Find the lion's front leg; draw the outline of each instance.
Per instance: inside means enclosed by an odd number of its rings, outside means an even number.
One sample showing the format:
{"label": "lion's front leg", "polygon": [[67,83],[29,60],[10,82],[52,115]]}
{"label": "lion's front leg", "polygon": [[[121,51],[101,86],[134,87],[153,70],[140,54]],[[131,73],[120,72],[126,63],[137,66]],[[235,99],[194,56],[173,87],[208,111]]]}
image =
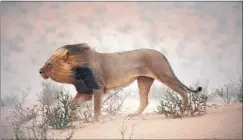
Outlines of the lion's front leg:
{"label": "lion's front leg", "polygon": [[77,93],[76,95],[72,100],[70,106],[72,110],[76,110],[76,109],[78,106],[86,101],[92,100],[92,94],[85,94]]}
{"label": "lion's front leg", "polygon": [[92,100],[92,94],[85,94],[77,93],[76,95],[72,100],[70,104],[71,111],[71,115],[74,120],[78,119],[78,115],[76,111],[76,110],[78,106],[86,101]]}

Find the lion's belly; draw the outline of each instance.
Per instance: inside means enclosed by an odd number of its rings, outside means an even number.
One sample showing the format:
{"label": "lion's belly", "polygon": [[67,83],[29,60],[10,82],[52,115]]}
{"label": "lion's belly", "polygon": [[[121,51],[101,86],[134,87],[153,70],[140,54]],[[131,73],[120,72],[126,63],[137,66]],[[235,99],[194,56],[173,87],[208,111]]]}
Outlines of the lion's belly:
{"label": "lion's belly", "polygon": [[107,90],[111,90],[120,89],[128,86],[134,82],[139,76],[143,76],[150,77],[156,79],[154,75],[149,69],[143,68],[142,69],[144,70],[138,69],[128,72],[121,74],[117,74],[114,76],[109,76],[112,78],[107,79],[106,84],[105,86]]}
{"label": "lion's belly", "polygon": [[128,86],[138,78],[136,77],[132,78],[128,78],[130,79],[126,78],[123,78],[111,79],[108,81],[107,82],[105,88],[106,86],[106,91],[109,92],[109,90],[114,90],[123,88],[127,86]]}

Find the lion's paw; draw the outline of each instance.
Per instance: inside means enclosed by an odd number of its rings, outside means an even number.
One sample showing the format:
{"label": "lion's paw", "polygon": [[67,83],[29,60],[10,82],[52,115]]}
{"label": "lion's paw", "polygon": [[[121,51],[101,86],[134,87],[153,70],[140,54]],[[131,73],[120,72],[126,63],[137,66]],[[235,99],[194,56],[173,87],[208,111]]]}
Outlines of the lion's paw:
{"label": "lion's paw", "polygon": [[128,113],[127,117],[132,117],[137,116],[133,113],[129,114]]}
{"label": "lion's paw", "polygon": [[134,113],[130,113],[132,114],[129,114],[126,116],[128,119],[129,120],[133,118],[134,117],[138,116],[138,115]]}

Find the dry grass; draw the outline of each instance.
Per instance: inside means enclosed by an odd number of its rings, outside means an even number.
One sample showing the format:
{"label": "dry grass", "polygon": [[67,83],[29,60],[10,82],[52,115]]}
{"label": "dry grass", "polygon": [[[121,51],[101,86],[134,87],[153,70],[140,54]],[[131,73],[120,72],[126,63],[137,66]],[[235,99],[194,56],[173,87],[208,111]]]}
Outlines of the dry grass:
{"label": "dry grass", "polygon": [[[131,140],[133,135],[134,135],[135,131],[135,127],[139,124],[139,122],[134,124],[132,124],[130,133],[128,133],[128,127],[125,123],[125,121],[127,117],[126,116],[122,122],[121,129],[119,130],[121,137],[122,140],[128,139]],[[128,138],[126,138],[127,135]]]}

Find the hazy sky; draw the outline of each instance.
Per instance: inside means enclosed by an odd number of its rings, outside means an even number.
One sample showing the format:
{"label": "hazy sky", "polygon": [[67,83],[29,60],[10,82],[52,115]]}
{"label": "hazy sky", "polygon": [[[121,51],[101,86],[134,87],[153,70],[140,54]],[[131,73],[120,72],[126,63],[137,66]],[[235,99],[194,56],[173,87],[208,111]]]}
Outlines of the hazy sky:
{"label": "hazy sky", "polygon": [[[188,86],[197,80],[203,83],[206,78],[209,82],[209,88],[213,88],[224,84],[231,80],[235,80],[242,76],[242,2],[24,2],[1,2],[1,93],[6,94],[30,87],[31,90],[34,94],[40,90],[40,84],[43,79],[39,75],[38,71],[54,50],[61,46],[71,43],[80,43],[85,42],[96,48],[100,52],[112,52],[130,50],[140,48],[152,48],[160,51],[167,57],[175,73],[180,80]],[[75,90],[71,85],[71,90]]]}

